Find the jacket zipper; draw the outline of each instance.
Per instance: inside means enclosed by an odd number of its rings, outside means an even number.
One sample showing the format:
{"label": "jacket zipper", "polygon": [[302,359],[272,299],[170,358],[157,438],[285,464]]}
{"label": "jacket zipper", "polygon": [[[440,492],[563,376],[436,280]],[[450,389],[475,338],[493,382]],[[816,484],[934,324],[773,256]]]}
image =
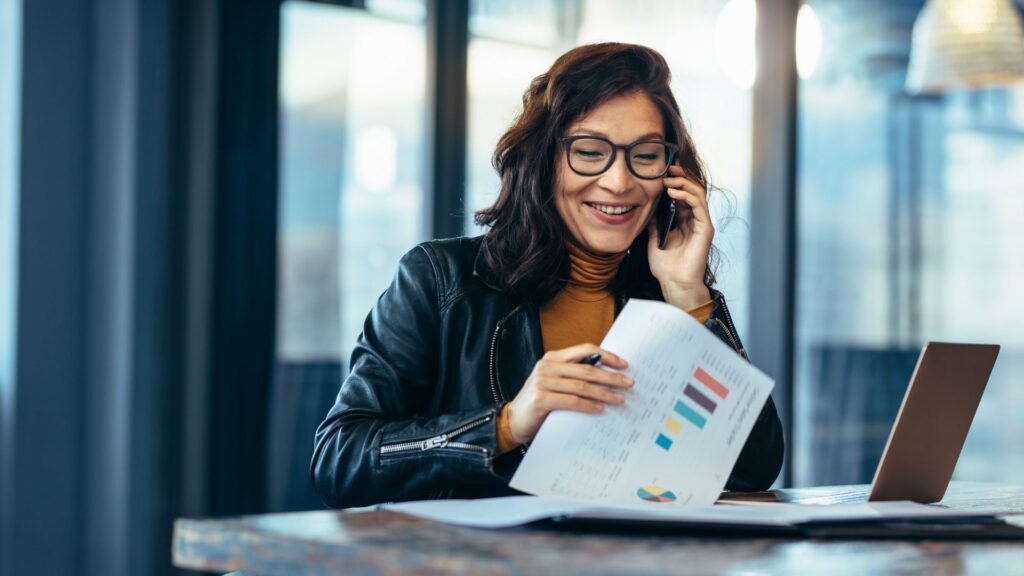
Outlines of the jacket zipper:
{"label": "jacket zipper", "polygon": [[436,448],[455,448],[473,450],[487,454],[487,449],[477,445],[451,441],[451,439],[489,422],[493,419],[493,413],[458,427],[451,431],[421,440],[411,441],[385,445],[381,447],[379,454],[383,455],[416,450],[424,451]]}
{"label": "jacket zipper", "polygon": [[493,399],[496,406],[500,407],[502,403],[502,399],[497,385],[496,370],[496,354],[497,342],[503,323],[499,321],[492,336],[490,351],[489,373],[491,390]]}
{"label": "jacket zipper", "polygon": [[[416,450],[424,451],[436,448],[460,448],[480,451],[485,454],[489,453],[486,448],[471,444],[451,441],[451,439],[467,431],[491,421],[495,415],[492,414],[461,426],[452,431],[422,440],[412,441],[385,445],[381,447],[380,454],[385,455]],[[518,311],[518,307],[498,322],[491,339],[489,373],[491,391],[495,406],[500,408],[503,400],[497,381],[496,368],[497,341],[502,330],[502,326],[506,319]]]}
{"label": "jacket zipper", "polygon": [[[496,407],[501,407],[503,403],[503,396],[498,385],[496,369],[497,341],[503,329],[502,327],[504,323],[510,316],[518,311],[519,306],[497,323],[495,330],[492,336],[490,352],[489,374],[492,396]],[[521,445],[517,448],[521,456],[525,456],[526,452],[526,445]]]}
{"label": "jacket zipper", "polygon": [[722,326],[734,349],[738,351],[744,358],[749,359],[744,348],[740,344],[738,338],[737,333],[731,318],[731,315],[727,307],[723,304],[721,308],[726,319],[724,324],[720,318],[715,318],[716,321]]}
{"label": "jacket zipper", "polygon": [[504,397],[501,393],[498,383],[496,367],[497,343],[499,337],[503,329],[503,324],[513,315],[520,311],[523,306],[518,306],[498,321],[491,340],[490,354],[489,373],[492,396],[496,407],[501,407],[504,401]]}

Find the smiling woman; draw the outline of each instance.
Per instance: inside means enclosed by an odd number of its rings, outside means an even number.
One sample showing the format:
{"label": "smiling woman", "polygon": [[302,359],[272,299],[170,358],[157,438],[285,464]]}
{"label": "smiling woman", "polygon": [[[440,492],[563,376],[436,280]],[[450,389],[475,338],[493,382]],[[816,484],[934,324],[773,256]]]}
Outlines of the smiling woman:
{"label": "smiling woman", "polygon": [[[559,215],[572,237],[590,252],[601,254],[621,253],[627,250],[651,216],[662,189],[662,181],[670,162],[664,138],[662,115],[649,97],[642,93],[632,93],[614,97],[603,103],[569,128],[570,137],[561,140],[566,153],[556,165],[555,204]],[[651,171],[641,178],[634,164]]]}
{"label": "smiling woman", "polygon": [[[318,429],[311,473],[320,497],[334,507],[426,498],[467,498],[510,494],[509,479],[547,415],[556,409],[595,413],[627,401],[631,378],[604,368],[625,369],[629,360],[598,346],[626,301],[634,297],[663,300],[690,313],[740,353],[744,353],[709,265],[714,231],[708,207],[706,175],[669,86],[670,72],[660,53],[638,45],[607,43],[578,47],[558,58],[549,71],[534,79],[523,97],[523,111],[499,141],[492,160],[502,182],[496,203],[477,213],[476,222],[488,230],[482,237],[426,242],[406,254],[393,281],[369,315],[352,355],[351,370],[328,416]],[[782,463],[783,441],[774,403],[767,401],[726,485],[733,490],[763,490],[774,482]],[[661,239],[656,214],[675,203],[675,209]],[[581,362],[597,355],[602,366]]]}

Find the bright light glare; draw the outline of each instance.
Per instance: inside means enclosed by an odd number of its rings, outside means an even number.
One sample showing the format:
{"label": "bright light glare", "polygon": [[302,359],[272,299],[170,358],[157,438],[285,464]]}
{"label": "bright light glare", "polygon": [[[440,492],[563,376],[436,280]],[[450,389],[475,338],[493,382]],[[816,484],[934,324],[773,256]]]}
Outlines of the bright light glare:
{"label": "bright light glare", "polygon": [[371,126],[360,131],[357,138],[355,167],[357,185],[362,189],[373,192],[383,192],[391,189],[395,184],[397,177],[397,151],[398,145],[396,133],[391,128],[384,126]]}
{"label": "bright light glare", "polygon": [[754,0],[729,0],[719,14],[716,25],[716,44],[718,60],[723,73],[738,86],[744,89],[749,89],[753,86],[756,76],[755,32],[756,28],[756,5]]}
{"label": "bright light glare", "polygon": [[801,79],[808,79],[813,75],[819,62],[822,46],[822,32],[819,20],[812,7],[808,4],[803,4],[799,9],[796,26],[796,60],[798,73]]}
{"label": "bright light glare", "polygon": [[969,0],[967,1],[953,2],[946,4],[947,13],[946,18],[951,21],[962,34],[983,34],[990,30],[995,23],[999,12],[996,0]]}

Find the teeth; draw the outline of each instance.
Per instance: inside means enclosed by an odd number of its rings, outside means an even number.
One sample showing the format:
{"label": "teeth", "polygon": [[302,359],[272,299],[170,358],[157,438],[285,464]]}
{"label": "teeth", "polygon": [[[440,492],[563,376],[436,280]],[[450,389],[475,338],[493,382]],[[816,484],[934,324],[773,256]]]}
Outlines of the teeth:
{"label": "teeth", "polygon": [[607,214],[614,215],[619,215],[628,212],[634,208],[632,206],[628,207],[622,206],[619,207],[607,206],[596,204],[591,204],[591,206],[600,211]]}

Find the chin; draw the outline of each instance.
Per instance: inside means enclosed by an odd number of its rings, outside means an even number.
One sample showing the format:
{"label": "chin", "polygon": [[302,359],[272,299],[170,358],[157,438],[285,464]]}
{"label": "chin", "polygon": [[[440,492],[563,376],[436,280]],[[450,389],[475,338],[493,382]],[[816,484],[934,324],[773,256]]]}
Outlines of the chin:
{"label": "chin", "polygon": [[632,237],[627,238],[623,237],[612,238],[604,237],[598,237],[594,238],[587,238],[584,247],[590,251],[599,254],[609,254],[625,252],[631,246],[633,239]]}

